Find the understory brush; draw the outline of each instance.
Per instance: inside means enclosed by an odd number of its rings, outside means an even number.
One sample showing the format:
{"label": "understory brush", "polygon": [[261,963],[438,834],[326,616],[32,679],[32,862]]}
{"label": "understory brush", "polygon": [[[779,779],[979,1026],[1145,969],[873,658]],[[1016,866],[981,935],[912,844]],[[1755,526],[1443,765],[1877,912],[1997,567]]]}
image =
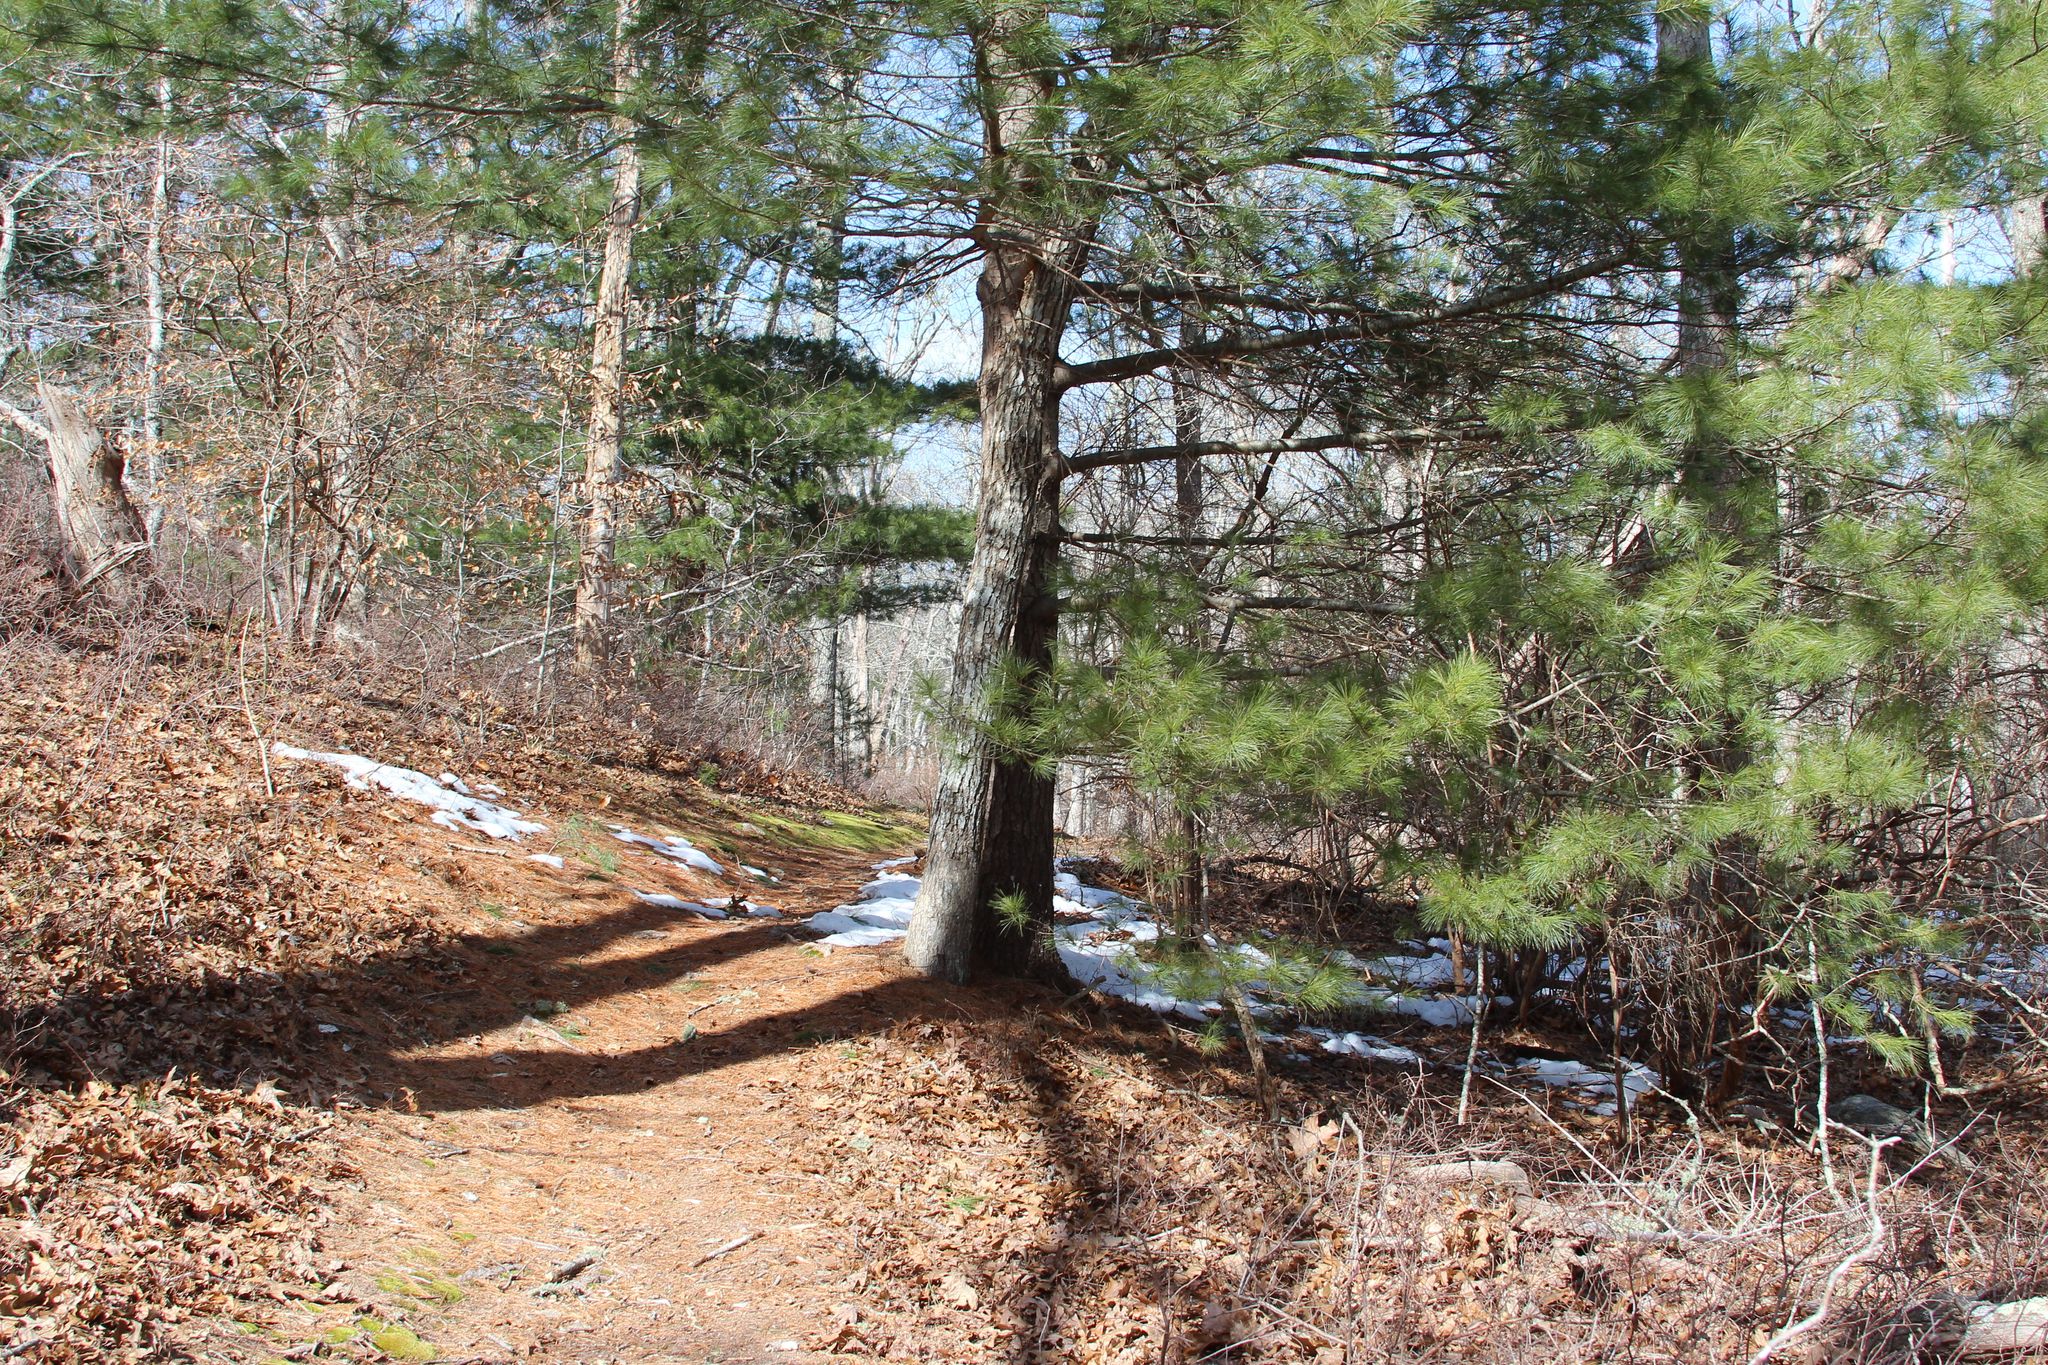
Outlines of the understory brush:
{"label": "understory brush", "polygon": [[1114,1020],[1075,1012],[1014,1024],[916,1025],[875,1043],[865,1065],[835,1073],[844,1121],[820,1127],[813,1156],[866,1194],[845,1213],[879,1272],[859,1286],[862,1311],[813,1344],[892,1358],[1055,1361],[1748,1361],[1783,1332],[1769,1358],[1908,1362],[1942,1358],[1968,1302],[2037,1293],[2045,1253],[2038,1128],[2013,1125],[1968,1172],[1877,1168],[1837,1146],[1840,1180],[1829,1190],[1811,1153],[1793,1138],[1664,1122],[1639,1124],[1636,1144],[1616,1152],[1603,1130],[1496,1087],[1457,1125],[1454,1081],[1382,1077],[1368,1084],[1323,1064],[1281,1082],[1288,1122],[1261,1123],[1239,1074]]}

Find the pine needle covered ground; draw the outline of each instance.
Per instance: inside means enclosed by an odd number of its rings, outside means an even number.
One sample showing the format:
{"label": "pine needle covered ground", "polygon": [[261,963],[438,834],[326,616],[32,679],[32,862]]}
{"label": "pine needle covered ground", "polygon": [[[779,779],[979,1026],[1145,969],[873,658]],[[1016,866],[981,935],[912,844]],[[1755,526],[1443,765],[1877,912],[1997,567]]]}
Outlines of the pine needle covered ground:
{"label": "pine needle covered ground", "polygon": [[[1798,1350],[1839,1359],[1911,1359],[1941,1327],[1945,1302],[2037,1292],[2042,1258],[2039,1119],[2015,1103],[1966,1138],[1964,1161],[1869,1186],[1853,1150],[1834,1198],[1796,1135],[1646,1116],[1634,1151],[1615,1152],[1608,1127],[1484,1084],[1470,1124],[1453,1126],[1458,1076],[1435,1054],[1418,1070],[1312,1056],[1280,1065],[1281,1123],[1265,1122],[1238,1051],[1098,998],[1017,985],[954,992],[906,974],[892,949],[819,953],[794,918],[848,900],[878,857],[915,849],[916,825],[810,779],[581,722],[519,726],[474,698],[256,658],[231,637],[129,638],[88,648],[20,637],[5,646],[0,822],[6,1040],[0,1202],[0,1340],[28,1360],[1026,1360],[1107,1362],[1617,1359],[1740,1360],[1815,1307],[1831,1271],[1857,1256]],[[549,827],[516,845],[429,823],[427,809],[349,788],[333,768],[263,758],[276,741],[458,775]],[[720,863],[717,876],[616,836],[615,827],[690,841]],[[737,907],[736,896],[783,913],[713,920],[666,903]]]}

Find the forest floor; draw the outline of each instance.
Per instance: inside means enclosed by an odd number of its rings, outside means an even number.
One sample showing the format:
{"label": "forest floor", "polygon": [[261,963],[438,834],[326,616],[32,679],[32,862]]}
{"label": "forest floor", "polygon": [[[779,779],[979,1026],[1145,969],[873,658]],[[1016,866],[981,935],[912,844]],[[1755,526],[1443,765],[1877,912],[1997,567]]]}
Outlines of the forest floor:
{"label": "forest floor", "polygon": [[[267,682],[236,641],[184,641],[163,665],[36,642],[0,656],[0,838],[8,1047],[0,1077],[0,1353],[29,1360],[1064,1361],[1115,1362],[1746,1358],[1863,1240],[1862,1206],[1816,1192],[1811,1157],[1795,1143],[1657,1125],[1627,1154],[1588,1116],[1489,1091],[1455,1130],[1456,1076],[1310,1056],[1282,1068],[1287,1123],[1266,1122],[1237,1058],[1143,1011],[1021,984],[945,989],[909,974],[892,948],[822,951],[795,919],[839,904],[920,838],[915,819],[728,753],[665,747],[605,726],[520,727],[479,698],[406,695],[278,667]],[[1857,1278],[1816,1340],[1889,1343],[1931,1294],[2026,1292],[2040,1277],[2039,1134],[2018,1125],[1999,1134],[2012,1169],[1973,1168],[1965,1190],[1923,1182],[1888,1193],[1888,1232],[1905,1279]],[[456,775],[548,828],[514,844],[429,822],[428,809],[348,787],[334,768],[269,756],[279,742]],[[1514,1158],[1527,1186],[1425,1175],[1442,1158]],[[616,832],[688,839],[720,861],[717,876]],[[677,908],[675,901],[734,908],[722,921]]]}

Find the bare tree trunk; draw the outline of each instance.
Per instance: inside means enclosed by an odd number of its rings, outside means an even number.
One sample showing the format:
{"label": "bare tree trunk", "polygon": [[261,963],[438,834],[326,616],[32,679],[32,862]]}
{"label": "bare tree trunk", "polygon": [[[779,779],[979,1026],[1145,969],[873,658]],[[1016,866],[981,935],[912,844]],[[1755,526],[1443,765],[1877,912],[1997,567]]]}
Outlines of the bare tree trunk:
{"label": "bare tree trunk", "polygon": [[[905,662],[920,618],[914,616],[901,621],[896,645],[887,668],[883,673],[880,693],[870,712],[865,740],[866,749],[871,759],[882,751],[884,739],[890,726],[902,678],[907,671]],[[898,740],[907,756],[911,747],[909,735],[899,733]]]}
{"label": "bare tree trunk", "polygon": [[835,765],[843,765],[846,757],[844,738],[845,721],[842,712],[843,689],[841,659],[841,625],[836,617],[828,625],[825,664],[825,696],[831,754]]}
{"label": "bare tree trunk", "polygon": [[[1729,361],[1735,323],[1723,271],[1717,267],[1715,244],[1690,239],[1680,243],[1678,326],[1676,369],[1688,376],[1719,369]],[[1714,70],[1709,13],[1704,7],[1677,9],[1660,5],[1656,17],[1657,66],[1667,78],[1688,80],[1703,88],[1712,82]]]}
{"label": "bare tree trunk", "polygon": [[[322,90],[321,122],[328,159],[328,181],[315,225],[331,261],[334,301],[330,334],[333,348],[332,393],[301,484],[306,513],[306,549],[297,590],[294,626],[299,641],[316,650],[325,643],[371,550],[361,529],[370,479],[361,448],[363,402],[369,367],[368,321],[358,275],[361,267],[356,218],[340,179],[341,147],[354,128],[355,114],[341,98],[344,64],[337,58],[322,65],[316,82]],[[346,0],[334,0],[325,19],[338,27],[346,23]]]}
{"label": "bare tree trunk", "polygon": [[848,692],[848,751],[857,772],[864,776],[872,770],[872,752],[870,743],[873,721],[870,710],[871,671],[870,652],[870,616],[863,607],[856,612],[849,624],[847,652],[850,657],[842,663],[846,673]]}
{"label": "bare tree trunk", "polygon": [[[1201,823],[1191,803],[1184,799],[1177,812],[1180,862],[1175,899],[1187,925],[1199,924],[1206,910],[1206,854]],[[1200,457],[1182,452],[1174,461],[1176,533],[1188,542],[1182,566],[1194,586],[1206,567],[1202,551],[1192,543],[1202,534],[1204,508],[1203,467]],[[1202,439],[1202,396],[1193,383],[1183,377],[1172,385],[1172,404],[1175,444],[1187,451]],[[1187,644],[1196,651],[1208,643],[1209,627],[1207,611],[1198,609],[1188,623]],[[1183,319],[1178,338],[1183,348],[1200,345],[1205,338],[1199,325]],[[1271,1096],[1261,1057],[1256,1060],[1262,1098]],[[1256,1056],[1259,1045],[1255,1033],[1247,1033],[1247,1045]]]}
{"label": "bare tree trunk", "polygon": [[106,441],[72,396],[46,382],[37,385],[46,424],[44,432],[50,464],[54,518],[63,546],[63,566],[71,589],[82,595],[90,591],[117,603],[131,603],[150,593],[151,567],[147,530],[124,486],[125,461],[116,446]]}
{"label": "bare tree trunk", "polygon": [[[161,407],[162,377],[167,337],[164,243],[169,212],[171,151],[167,132],[159,131],[156,141],[148,220],[143,253],[146,322],[140,428],[143,483],[150,506],[148,525],[152,542],[164,517],[164,445]],[[160,111],[168,117],[172,101],[169,77],[160,78],[157,91]]]}
{"label": "bare tree trunk", "polygon": [[2011,205],[2007,224],[2009,237],[2014,254],[2016,274],[2022,277],[2032,275],[2041,265],[2048,250],[2048,199],[2038,195],[2021,197]]}
{"label": "bare tree trunk", "polygon": [[[592,393],[586,456],[586,496],[588,502],[573,619],[574,656],[577,669],[588,676],[603,668],[611,645],[612,582],[616,551],[619,485],[624,475],[623,442],[626,343],[635,229],[639,212],[641,159],[634,120],[622,113],[613,118],[613,133],[617,141],[601,274],[594,305],[591,377]],[[615,93],[623,101],[637,81],[641,64],[634,38],[635,0],[618,0],[612,59]]]}
{"label": "bare tree trunk", "polygon": [[[1747,840],[1729,840],[1691,878],[1663,933],[1664,998],[1656,1025],[1662,1046],[1661,1067],[1676,1091],[1705,1096],[1703,1067],[1711,1055],[1724,1003],[1748,993],[1747,938],[1752,931],[1754,846]],[[1682,381],[1701,382],[1733,365],[1740,326],[1740,281],[1731,264],[1732,244],[1722,229],[1709,226],[1682,231],[1678,245],[1676,372]],[[1680,493],[1701,505],[1707,526],[1732,545],[1738,562],[1771,557],[1768,526],[1757,526],[1746,510],[1742,487],[1759,473],[1753,458],[1708,428],[1692,434],[1679,458]],[[1680,118],[1709,124],[1721,118],[1708,9],[1703,6],[1659,7],[1656,24],[1658,70],[1680,90]],[[1713,789],[1751,760],[1734,716],[1725,716],[1708,729],[1686,760],[1680,779],[1687,787]],[[1740,1078],[1724,1073],[1717,1096]]]}

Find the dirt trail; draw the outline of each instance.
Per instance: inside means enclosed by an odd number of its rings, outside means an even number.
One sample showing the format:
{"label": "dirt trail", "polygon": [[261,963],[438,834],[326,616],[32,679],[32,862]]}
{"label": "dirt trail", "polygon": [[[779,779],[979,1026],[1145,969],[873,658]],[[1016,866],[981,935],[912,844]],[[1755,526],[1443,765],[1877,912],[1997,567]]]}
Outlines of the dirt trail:
{"label": "dirt trail", "polygon": [[369,1333],[398,1318],[445,1360],[792,1361],[826,1359],[801,1343],[828,1333],[840,1286],[859,1266],[841,1231],[818,1214],[833,1199],[830,1174],[791,1168],[784,1158],[811,1113],[816,1071],[835,1057],[833,1039],[862,1035],[936,1002],[891,953],[817,951],[788,920],[845,901],[872,874],[872,855],[813,855],[772,894],[789,919],[711,921],[634,900],[627,884],[690,893],[652,856],[628,853],[619,879],[598,883],[572,862],[568,871],[441,846],[479,914],[477,931],[463,936],[468,970],[451,991],[394,1016],[384,1037],[334,1037],[338,1073],[357,1065],[360,1090],[387,1103],[364,1112],[346,1150],[361,1187],[342,1202],[326,1247],[341,1267],[314,1334]]}

